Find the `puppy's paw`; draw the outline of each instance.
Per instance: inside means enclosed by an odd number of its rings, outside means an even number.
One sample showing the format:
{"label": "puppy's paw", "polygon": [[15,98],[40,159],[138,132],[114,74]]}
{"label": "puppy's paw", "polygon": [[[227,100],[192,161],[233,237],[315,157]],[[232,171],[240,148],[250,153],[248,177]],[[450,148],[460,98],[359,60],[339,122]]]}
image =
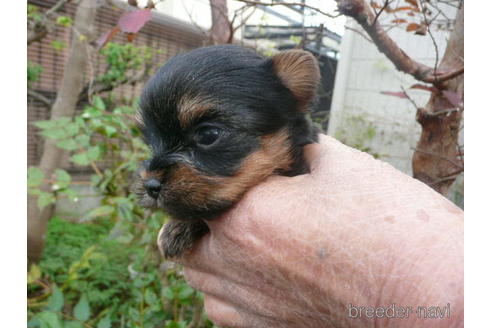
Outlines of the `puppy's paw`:
{"label": "puppy's paw", "polygon": [[209,231],[208,227],[204,221],[182,221],[172,220],[164,225],[161,229],[158,236],[158,246],[161,253],[166,259],[170,259],[179,257],[186,251],[192,248],[193,244],[205,234]]}

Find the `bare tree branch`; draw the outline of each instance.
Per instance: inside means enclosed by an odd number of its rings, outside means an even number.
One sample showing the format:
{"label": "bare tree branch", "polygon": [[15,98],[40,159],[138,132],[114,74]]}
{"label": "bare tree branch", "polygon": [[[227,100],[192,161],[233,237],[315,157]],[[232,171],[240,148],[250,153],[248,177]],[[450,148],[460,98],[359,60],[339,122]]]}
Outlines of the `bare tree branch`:
{"label": "bare tree branch", "polygon": [[[428,20],[427,14],[427,10],[423,3],[422,4],[422,0],[419,0],[420,7],[422,8],[422,13],[428,34],[430,37],[434,47],[435,55],[434,68],[434,72],[437,72],[438,62],[439,64],[439,51],[437,43],[430,28],[430,24]],[[437,77],[435,73],[434,76],[434,84],[437,84]]]}
{"label": "bare tree branch", "polygon": [[464,74],[464,67],[460,67],[462,68],[456,69],[456,70],[443,73],[441,73],[438,75],[436,75],[434,81],[438,83],[441,83],[459,76],[463,74]]}
{"label": "bare tree branch", "polygon": [[385,0],[385,3],[383,5],[375,15],[375,17],[373,23],[373,24],[378,21],[378,19],[381,14],[389,5],[392,1],[390,0]]}
{"label": "bare tree branch", "polygon": [[[232,37],[237,30],[246,24],[246,23],[249,19],[255,12],[257,7],[246,4],[246,5],[238,9],[234,12],[234,15],[231,21],[232,35],[230,36]],[[241,21],[238,25],[234,26],[235,21],[237,17],[241,14],[241,15],[250,8],[254,9],[244,18]],[[231,37],[231,41],[232,41],[232,39]]]}
{"label": "bare tree branch", "polygon": [[39,41],[45,37],[48,33],[48,30],[45,25],[40,25],[28,31],[27,36],[27,44],[28,46],[33,43]]}
{"label": "bare tree branch", "polygon": [[400,86],[402,91],[410,102],[411,102],[414,107],[417,111],[421,109],[419,107],[416,103],[413,99],[414,98],[411,98],[403,87],[404,86]]}
{"label": "bare tree branch", "polygon": [[328,17],[332,18],[336,18],[340,15],[334,15],[330,13],[326,12],[323,11],[318,8],[308,5],[302,2],[267,2],[248,0],[235,0],[237,1],[253,5],[274,6],[280,5],[288,7],[297,6],[299,6],[310,9]]}
{"label": "bare tree branch", "polygon": [[373,43],[372,39],[371,39],[361,31],[356,28],[353,28],[347,25],[343,27],[347,30],[350,30],[358,34],[366,40],[371,43]]}
{"label": "bare tree branch", "polygon": [[46,12],[45,16],[47,16],[48,17],[56,12],[67,3],[71,1],[72,0],[59,0],[53,7]]}
{"label": "bare tree branch", "polygon": [[209,37],[209,33],[202,28],[202,27],[197,24],[192,16],[192,14],[189,10],[185,4],[185,2],[182,3],[184,9],[187,14],[190,21],[204,36],[208,38]]}
{"label": "bare tree branch", "polygon": [[114,84],[105,83],[98,81],[85,85],[79,95],[77,103],[85,102],[90,99],[91,95],[111,91],[122,85],[134,85],[137,83],[145,81],[148,77],[148,69],[144,68],[138,72],[121,80]]}
{"label": "bare tree branch", "polygon": [[39,21],[33,22],[28,20],[27,45],[37,42],[41,40],[50,32],[53,27],[53,23],[50,19],[52,15],[56,13],[59,10],[66,4],[72,0],[59,0],[54,6],[45,12],[42,16]]}
{"label": "bare tree branch", "polygon": [[336,0],[340,13],[353,18],[357,21],[368,34],[374,42],[378,49],[390,59],[398,70],[410,74],[416,79],[423,82],[436,84],[449,79],[450,72],[441,73],[428,66],[411,59],[388,35],[384,30],[379,22],[375,20],[376,16],[367,3],[363,0]]}
{"label": "bare tree branch", "polygon": [[37,100],[44,104],[47,108],[51,108],[52,104],[53,106],[53,101],[47,97],[46,97],[40,93],[28,88],[27,91],[27,95],[33,99]]}

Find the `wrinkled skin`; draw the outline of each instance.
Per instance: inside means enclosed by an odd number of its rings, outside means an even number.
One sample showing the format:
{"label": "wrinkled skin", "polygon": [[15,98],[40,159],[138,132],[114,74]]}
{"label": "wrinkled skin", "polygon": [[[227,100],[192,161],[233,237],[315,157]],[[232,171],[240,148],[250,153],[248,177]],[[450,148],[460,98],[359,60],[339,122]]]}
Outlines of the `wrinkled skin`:
{"label": "wrinkled skin", "polygon": [[[305,151],[312,173],[294,177],[274,177],[254,188],[230,211],[216,220],[207,222],[210,230],[179,262],[185,266],[185,277],[192,286],[205,293],[205,311],[218,326],[229,327],[457,327],[463,326],[463,212],[453,204],[420,182],[373,158],[369,155],[345,146],[330,137],[322,136],[319,144],[306,146]],[[347,315],[348,303],[359,306],[388,306],[394,303],[398,306],[445,306],[449,301],[451,308],[451,317],[443,319],[422,319],[413,314],[404,319],[350,319]]]}

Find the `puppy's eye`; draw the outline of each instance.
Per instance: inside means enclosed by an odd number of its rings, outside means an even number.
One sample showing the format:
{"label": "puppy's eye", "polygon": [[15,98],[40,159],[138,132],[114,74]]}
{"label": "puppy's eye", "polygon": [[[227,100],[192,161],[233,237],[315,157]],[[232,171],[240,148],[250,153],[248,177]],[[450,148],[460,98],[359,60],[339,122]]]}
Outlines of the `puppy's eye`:
{"label": "puppy's eye", "polygon": [[212,126],[201,127],[196,133],[195,136],[195,141],[200,145],[207,146],[211,145],[216,142],[222,133],[222,129]]}

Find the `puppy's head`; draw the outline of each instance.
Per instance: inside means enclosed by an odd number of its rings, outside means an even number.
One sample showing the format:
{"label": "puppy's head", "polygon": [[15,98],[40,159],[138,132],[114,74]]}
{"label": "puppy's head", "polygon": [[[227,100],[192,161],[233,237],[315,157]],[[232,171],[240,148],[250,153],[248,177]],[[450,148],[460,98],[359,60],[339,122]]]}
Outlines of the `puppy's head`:
{"label": "puppy's head", "polygon": [[282,52],[272,58],[266,59],[247,49],[237,46],[212,46],[198,49],[175,57],[168,61],[147,84],[141,96],[140,109],[137,119],[145,140],[152,152],[152,157],[145,162],[137,173],[136,192],[143,207],[161,207],[177,220],[210,219],[230,208],[248,189],[274,173],[287,174],[298,174],[302,165],[302,146],[313,141],[315,136],[304,114],[313,98],[319,79],[319,69],[315,58],[308,52],[297,50]]}

